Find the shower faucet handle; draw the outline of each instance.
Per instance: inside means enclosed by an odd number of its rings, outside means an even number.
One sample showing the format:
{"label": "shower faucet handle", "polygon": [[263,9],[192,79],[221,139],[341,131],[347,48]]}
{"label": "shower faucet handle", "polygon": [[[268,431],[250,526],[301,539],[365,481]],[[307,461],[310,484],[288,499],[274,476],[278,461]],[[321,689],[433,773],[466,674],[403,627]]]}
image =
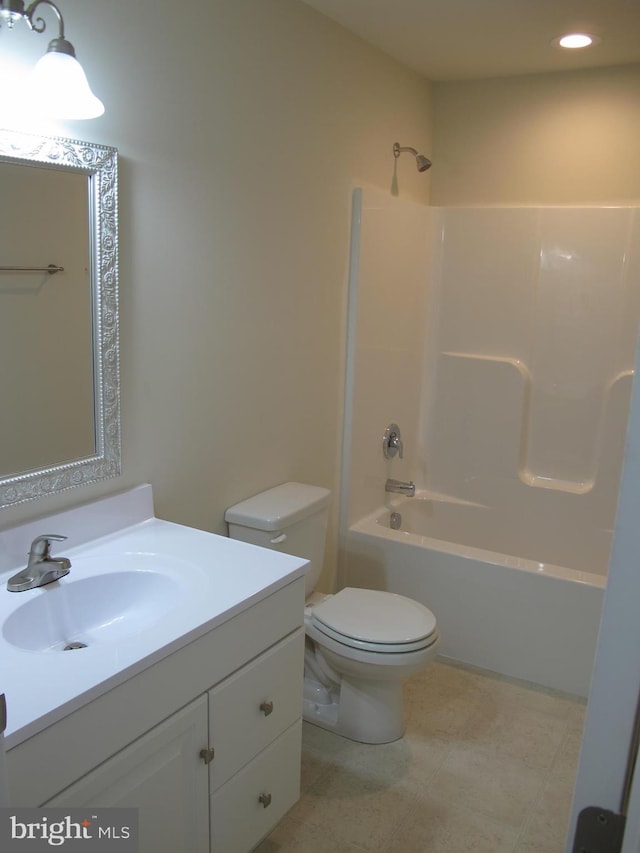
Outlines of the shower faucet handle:
{"label": "shower faucet handle", "polygon": [[383,456],[388,459],[395,457],[397,453],[399,458],[403,458],[403,443],[399,426],[395,423],[391,423],[386,429],[383,438]]}

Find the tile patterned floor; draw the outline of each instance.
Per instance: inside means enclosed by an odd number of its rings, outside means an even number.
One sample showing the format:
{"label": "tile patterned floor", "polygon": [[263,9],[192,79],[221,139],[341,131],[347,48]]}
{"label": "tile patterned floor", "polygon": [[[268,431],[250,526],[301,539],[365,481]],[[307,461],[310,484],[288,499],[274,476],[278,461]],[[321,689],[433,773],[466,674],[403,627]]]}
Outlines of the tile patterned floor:
{"label": "tile patterned floor", "polygon": [[407,728],[404,738],[392,744],[376,746],[357,744],[305,723],[303,729],[302,797],[296,805],[255,853],[486,853],[564,853],[566,830],[582,734],[584,707],[583,701],[484,671],[439,661],[405,685]]}

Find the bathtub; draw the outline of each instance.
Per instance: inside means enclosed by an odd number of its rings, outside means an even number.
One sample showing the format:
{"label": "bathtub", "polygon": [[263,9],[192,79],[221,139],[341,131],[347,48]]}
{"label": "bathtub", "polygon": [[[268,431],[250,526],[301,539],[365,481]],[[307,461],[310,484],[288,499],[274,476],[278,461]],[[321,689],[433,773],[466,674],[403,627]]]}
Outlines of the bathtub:
{"label": "bathtub", "polygon": [[[409,596],[430,608],[436,616],[441,634],[441,656],[584,697],[588,692],[603,599],[610,531],[582,531],[584,558],[577,569],[550,562],[556,543],[561,551],[567,547],[561,531],[552,531],[523,545],[525,556],[515,556],[494,551],[496,539],[514,543],[516,532],[503,518],[501,525],[489,508],[464,502],[436,500],[423,496],[399,499],[352,525],[346,533],[345,585],[381,589]],[[401,514],[400,529],[391,529],[391,511]],[[461,540],[460,531],[466,531],[462,544],[451,540]]]}

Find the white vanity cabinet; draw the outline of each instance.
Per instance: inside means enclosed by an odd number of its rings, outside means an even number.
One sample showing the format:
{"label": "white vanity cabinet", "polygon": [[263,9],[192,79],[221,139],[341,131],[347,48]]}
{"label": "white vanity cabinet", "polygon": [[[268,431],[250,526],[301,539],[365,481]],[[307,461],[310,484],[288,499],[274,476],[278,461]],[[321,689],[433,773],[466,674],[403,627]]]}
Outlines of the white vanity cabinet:
{"label": "white vanity cabinet", "polygon": [[139,807],[140,853],[248,853],[277,823],[299,797],[301,718],[304,642],[304,577],[299,577],[207,633],[8,751],[11,802],[15,805],[126,807]]}

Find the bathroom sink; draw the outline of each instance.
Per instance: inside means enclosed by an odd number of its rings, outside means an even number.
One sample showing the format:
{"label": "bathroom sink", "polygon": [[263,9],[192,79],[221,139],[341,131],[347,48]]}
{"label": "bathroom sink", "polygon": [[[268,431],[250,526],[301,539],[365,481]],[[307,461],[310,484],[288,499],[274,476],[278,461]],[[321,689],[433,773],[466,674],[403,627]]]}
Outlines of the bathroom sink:
{"label": "bathroom sink", "polygon": [[[152,487],[144,485],[77,507],[0,530],[0,689],[6,696],[9,717],[3,739],[9,749],[181,650],[304,574],[304,560],[154,517]],[[67,537],[66,541],[55,540],[52,557],[70,559],[70,573],[44,586],[15,592],[7,590],[7,582],[27,565],[30,542],[50,531]],[[184,671],[184,680],[189,681],[191,673]]]}
{"label": "bathroom sink", "polygon": [[68,651],[114,643],[140,633],[161,620],[185,598],[187,588],[177,575],[158,568],[161,559],[152,554],[124,554],[107,560],[85,557],[73,561],[71,573],[65,577],[29,593],[29,599],[14,609],[2,622],[2,639],[18,648],[36,652]]}

